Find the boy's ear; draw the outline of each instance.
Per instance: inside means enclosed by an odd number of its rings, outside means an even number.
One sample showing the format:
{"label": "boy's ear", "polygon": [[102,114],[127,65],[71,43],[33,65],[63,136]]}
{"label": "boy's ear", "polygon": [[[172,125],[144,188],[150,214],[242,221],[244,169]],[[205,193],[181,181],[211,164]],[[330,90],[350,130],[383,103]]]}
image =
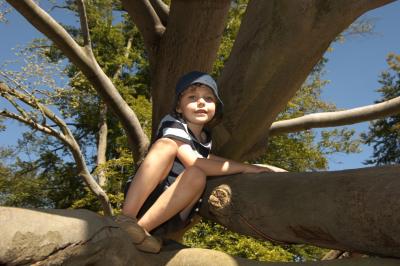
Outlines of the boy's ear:
{"label": "boy's ear", "polygon": [[178,113],[182,113],[182,110],[181,110],[179,102],[178,102],[175,108],[175,111]]}

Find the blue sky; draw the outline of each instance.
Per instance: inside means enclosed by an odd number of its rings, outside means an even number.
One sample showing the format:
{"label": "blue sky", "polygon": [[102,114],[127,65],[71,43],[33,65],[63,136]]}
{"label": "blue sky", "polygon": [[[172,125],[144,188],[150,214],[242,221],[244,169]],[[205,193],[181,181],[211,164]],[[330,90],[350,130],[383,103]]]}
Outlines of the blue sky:
{"label": "blue sky", "polygon": [[[344,43],[337,43],[333,45],[333,51],[327,54],[328,61],[324,78],[330,81],[323,93],[323,99],[335,103],[337,107],[346,109],[371,104],[380,96],[374,91],[379,87],[378,80],[379,73],[388,68],[385,60],[388,53],[392,52],[400,54],[400,0],[393,3],[369,12],[363,16],[373,20],[375,24],[374,34],[347,38]],[[28,43],[32,38],[42,36],[39,32],[24,20],[17,12],[13,11],[8,16],[9,24],[0,23],[0,32],[3,37],[0,43],[0,63],[13,58],[13,53],[11,49],[19,44]],[[362,162],[371,155],[371,148],[363,146],[360,154],[349,155],[345,154],[338,154],[329,158],[330,170],[336,170],[363,167]],[[7,132],[0,132],[0,145],[12,145],[20,135],[21,127],[15,122],[9,122]],[[356,129],[358,133],[367,129],[369,123],[362,123],[350,127]],[[66,17],[59,15],[60,20]]]}
{"label": "blue sky", "polygon": [[[326,54],[329,60],[326,67],[326,73],[325,78],[331,81],[324,90],[323,99],[327,100],[336,104],[338,108],[342,108],[346,109],[371,104],[379,98],[379,94],[375,90],[379,88],[378,77],[383,70],[387,69],[386,56],[392,52],[400,54],[400,1],[395,2],[367,13],[364,17],[371,19],[375,22],[375,28],[373,34],[365,36],[357,36],[348,38],[343,44],[337,43],[333,44],[333,51]],[[359,154],[350,155],[344,154],[339,154],[330,158],[330,170],[364,167],[362,162],[370,157],[372,150],[369,146],[362,146],[363,152]],[[368,129],[368,123],[361,123],[349,127],[354,128],[359,132]]]}

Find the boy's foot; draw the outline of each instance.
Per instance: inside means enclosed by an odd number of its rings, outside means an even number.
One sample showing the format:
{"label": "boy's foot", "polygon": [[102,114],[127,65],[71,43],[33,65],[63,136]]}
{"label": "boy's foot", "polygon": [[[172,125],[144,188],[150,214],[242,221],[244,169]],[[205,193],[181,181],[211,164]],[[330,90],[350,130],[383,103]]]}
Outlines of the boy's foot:
{"label": "boy's foot", "polygon": [[160,250],[162,245],[161,241],[158,240],[152,236],[143,228],[137,223],[137,219],[126,215],[121,214],[114,217],[114,220],[119,226],[122,229],[128,234],[132,241],[139,250],[152,253],[158,253]]}
{"label": "boy's foot", "polygon": [[121,214],[118,215],[114,217],[114,221],[118,224],[120,228],[127,232],[131,239],[134,244],[138,244],[142,242],[146,237],[147,236],[145,230],[137,223],[137,219],[132,217]]}
{"label": "boy's foot", "polygon": [[137,249],[145,252],[154,253],[159,253],[162,246],[162,240],[155,237],[146,232],[147,234],[147,235],[143,241],[139,244],[135,244],[135,245]]}

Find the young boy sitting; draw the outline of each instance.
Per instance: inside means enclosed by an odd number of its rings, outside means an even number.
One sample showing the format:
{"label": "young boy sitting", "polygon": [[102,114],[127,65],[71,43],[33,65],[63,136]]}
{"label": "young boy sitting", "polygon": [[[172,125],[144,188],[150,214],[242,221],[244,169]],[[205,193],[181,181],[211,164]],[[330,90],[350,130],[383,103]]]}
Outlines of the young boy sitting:
{"label": "young boy sitting", "polygon": [[116,221],[130,236],[133,242],[139,250],[155,253],[159,252],[162,244],[148,233],[157,228],[163,227],[169,230],[179,230],[187,225],[194,214],[198,212],[202,194],[206,185],[206,177],[239,173],[257,173],[271,170],[264,167],[236,162],[210,154],[211,148],[211,133],[207,126],[211,121],[222,118],[223,104],[219,96],[216,83],[212,77],[206,73],[194,71],[181,77],[176,86],[174,110],[163,118],[160,123],[155,140],[132,180],[128,184],[122,214],[117,217]]}

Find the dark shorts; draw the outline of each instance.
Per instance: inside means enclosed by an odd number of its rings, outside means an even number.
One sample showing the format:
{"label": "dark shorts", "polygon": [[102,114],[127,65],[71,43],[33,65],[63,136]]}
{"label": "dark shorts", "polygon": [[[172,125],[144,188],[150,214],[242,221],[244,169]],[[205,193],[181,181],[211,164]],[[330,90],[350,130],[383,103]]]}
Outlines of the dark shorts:
{"label": "dark shorts", "polygon": [[[187,219],[183,221],[179,213],[174,216],[170,219],[155,229],[153,233],[160,234],[165,234],[178,231],[184,228],[189,225],[193,218],[198,212],[200,208],[201,204],[201,198],[195,205],[192,209]],[[142,217],[147,211],[156,201],[163,192],[170,186],[170,182],[171,178],[167,177],[169,178],[165,178],[163,182],[159,184],[149,196],[146,200],[143,205],[139,211],[137,218]],[[125,198],[129,189],[132,179],[129,179],[124,188],[124,198]]]}

